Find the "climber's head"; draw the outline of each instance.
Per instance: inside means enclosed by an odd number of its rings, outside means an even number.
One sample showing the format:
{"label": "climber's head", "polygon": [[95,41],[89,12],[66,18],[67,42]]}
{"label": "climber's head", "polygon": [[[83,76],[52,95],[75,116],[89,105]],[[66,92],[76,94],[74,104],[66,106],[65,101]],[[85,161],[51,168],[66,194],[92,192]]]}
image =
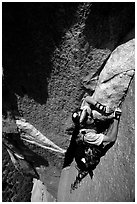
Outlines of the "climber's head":
{"label": "climber's head", "polygon": [[82,125],[83,126],[87,124],[91,124],[95,122],[94,121],[92,112],[91,110],[90,115],[88,111],[85,110],[87,109],[82,110],[80,109],[76,109],[72,114],[72,121],[73,121],[75,125]]}

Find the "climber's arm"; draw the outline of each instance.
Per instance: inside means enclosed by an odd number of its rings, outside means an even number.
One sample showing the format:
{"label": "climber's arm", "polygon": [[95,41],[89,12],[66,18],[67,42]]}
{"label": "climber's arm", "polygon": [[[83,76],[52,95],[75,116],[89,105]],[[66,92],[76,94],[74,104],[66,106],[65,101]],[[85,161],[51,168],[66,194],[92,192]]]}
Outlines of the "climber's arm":
{"label": "climber's arm", "polygon": [[87,110],[85,109],[83,109],[80,117],[80,125],[84,120],[86,116],[87,112]]}
{"label": "climber's arm", "polygon": [[113,125],[111,130],[106,134],[108,135],[104,135],[103,142],[115,142],[117,138],[118,130],[119,123],[121,114],[122,113],[120,109],[118,107],[115,111],[115,116],[114,121],[112,125]]}
{"label": "climber's arm", "polygon": [[111,132],[110,132],[106,135],[104,135],[103,142],[115,142],[117,138],[118,130],[119,120],[114,119],[113,126],[111,130]]}

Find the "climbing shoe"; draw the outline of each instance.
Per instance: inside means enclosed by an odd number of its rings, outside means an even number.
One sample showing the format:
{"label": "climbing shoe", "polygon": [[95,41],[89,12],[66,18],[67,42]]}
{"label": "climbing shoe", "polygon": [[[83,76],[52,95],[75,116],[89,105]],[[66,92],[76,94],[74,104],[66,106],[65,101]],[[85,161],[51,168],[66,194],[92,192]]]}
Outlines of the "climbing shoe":
{"label": "climbing shoe", "polygon": [[71,191],[77,189],[81,181],[88,173],[88,171],[79,171],[78,175],[75,180],[73,184],[71,184]]}

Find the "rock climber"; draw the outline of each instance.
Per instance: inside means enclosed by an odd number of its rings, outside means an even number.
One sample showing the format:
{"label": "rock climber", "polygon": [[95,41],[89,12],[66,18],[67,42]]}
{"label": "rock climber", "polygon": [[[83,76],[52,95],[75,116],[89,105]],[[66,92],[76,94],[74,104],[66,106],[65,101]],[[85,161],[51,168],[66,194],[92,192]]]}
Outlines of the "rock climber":
{"label": "rock climber", "polygon": [[[89,128],[89,124],[81,129],[80,130],[78,135],[76,139],[77,143],[83,145],[90,147],[91,147],[91,150],[94,146],[96,147],[104,147],[108,144],[116,141],[118,130],[119,121],[121,113],[121,111],[120,109],[116,109],[114,113],[113,124],[111,120],[111,124],[112,123],[107,133],[106,134],[102,133],[98,133],[96,122],[92,122],[92,123]],[[83,163],[86,163],[86,161],[87,160],[83,159]],[[89,148],[87,148],[87,149],[89,153]],[[96,148],[98,149],[100,148]],[[79,152],[78,150],[77,152]],[[80,158],[80,155],[79,156]]]}
{"label": "rock climber", "polygon": [[93,116],[95,112],[94,110],[95,110],[106,117],[109,117],[109,119],[113,118],[113,115],[112,115],[114,111],[109,107],[104,105],[103,105],[95,100],[94,101],[93,97],[86,94],[84,98],[83,96],[82,103],[80,108],[81,112],[80,119],[80,123],[81,125],[84,121],[86,117],[86,122],[87,120],[86,116],[87,118],[88,116],[88,120],[92,120],[91,119],[93,120]]}
{"label": "rock climber", "polygon": [[[71,186],[75,188],[75,184],[88,174],[87,173],[91,172],[95,169],[99,162],[101,157],[103,156],[105,151],[105,147],[107,147],[111,144],[114,143],[117,137],[118,129],[119,122],[121,114],[121,110],[118,108],[113,112],[107,107],[95,101],[92,97],[88,96],[86,96],[83,100],[80,110],[77,112],[73,113],[73,117],[72,115],[73,122],[79,124],[79,132],[76,139],[77,144],[77,148],[75,154],[75,158],[79,172],[77,179],[73,186]],[[93,118],[92,109],[94,109],[95,109],[101,113],[106,116],[106,121],[107,123],[110,127],[107,133],[104,134],[98,127],[97,121]],[[107,129],[106,125],[105,127],[104,125],[105,129]]]}

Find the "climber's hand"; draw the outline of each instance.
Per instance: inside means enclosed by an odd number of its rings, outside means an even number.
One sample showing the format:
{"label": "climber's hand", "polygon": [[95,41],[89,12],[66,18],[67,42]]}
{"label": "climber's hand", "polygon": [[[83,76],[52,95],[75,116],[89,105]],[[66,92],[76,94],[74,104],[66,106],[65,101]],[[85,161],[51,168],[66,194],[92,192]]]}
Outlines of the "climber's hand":
{"label": "climber's hand", "polygon": [[107,106],[106,105],[106,110],[105,115],[110,115],[114,113],[113,109]]}

